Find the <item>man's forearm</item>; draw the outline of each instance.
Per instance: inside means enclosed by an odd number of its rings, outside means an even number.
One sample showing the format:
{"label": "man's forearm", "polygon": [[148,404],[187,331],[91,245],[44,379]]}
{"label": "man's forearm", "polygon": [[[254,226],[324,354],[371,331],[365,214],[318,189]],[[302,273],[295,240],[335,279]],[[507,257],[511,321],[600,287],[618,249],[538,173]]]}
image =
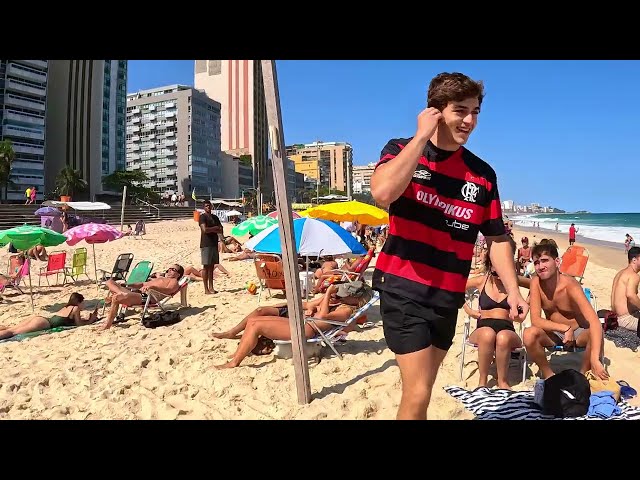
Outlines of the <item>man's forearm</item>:
{"label": "man's forearm", "polygon": [[[628,306],[632,306],[636,308],[634,309],[640,310],[640,298],[636,295],[632,295],[634,296],[628,296],[627,299]],[[631,310],[633,309],[628,309]]]}
{"label": "man's forearm", "polygon": [[571,327],[569,325],[545,319],[540,316],[535,316],[531,316],[532,322],[531,320],[532,325],[542,329],[548,332],[555,331],[555,332],[564,333]]}
{"label": "man's forearm", "polygon": [[509,295],[515,294],[519,294],[519,286],[516,271],[514,265],[512,252],[510,243],[506,239],[502,241],[492,241],[490,247],[489,251],[491,263],[497,272]]}
{"label": "man's forearm", "polygon": [[371,179],[371,194],[376,201],[386,207],[387,207],[401,196],[407,187],[415,171],[417,165],[429,138],[422,138],[414,137],[397,156],[386,163],[379,166],[375,171]]}

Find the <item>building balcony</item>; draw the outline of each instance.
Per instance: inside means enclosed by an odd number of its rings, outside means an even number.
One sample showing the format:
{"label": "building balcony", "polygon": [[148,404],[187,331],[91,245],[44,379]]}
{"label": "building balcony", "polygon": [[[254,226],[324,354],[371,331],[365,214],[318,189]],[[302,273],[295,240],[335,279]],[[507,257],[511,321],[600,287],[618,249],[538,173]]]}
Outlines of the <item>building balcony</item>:
{"label": "building balcony", "polygon": [[48,68],[48,61],[44,60],[16,60],[17,62],[29,65],[33,67],[40,68]]}
{"label": "building balcony", "polygon": [[130,112],[135,115],[142,113],[141,112],[140,108],[137,107],[135,108]]}
{"label": "building balcony", "polygon": [[44,155],[44,146],[34,146],[17,143],[13,143],[13,149],[16,154],[20,153],[29,154]]}
{"label": "building balcony", "polygon": [[169,102],[165,104],[165,109],[175,108],[176,107],[176,103],[174,102]]}
{"label": "building balcony", "polygon": [[175,131],[168,131],[166,132],[165,133],[165,137],[175,137]]}
{"label": "building balcony", "polygon": [[46,120],[42,117],[37,117],[16,112],[8,110],[5,110],[5,119],[10,120],[12,124],[13,122],[23,124],[30,126],[34,125],[37,126],[44,126]]}
{"label": "building balcony", "polygon": [[29,100],[25,98],[10,94],[6,94],[4,97],[4,101],[5,105],[10,106],[22,107],[44,112],[46,108],[45,102],[41,102],[37,101]]}
{"label": "building balcony", "polygon": [[5,84],[6,89],[17,92],[26,93],[43,97],[47,96],[46,95],[46,87],[37,87],[23,84],[18,81],[12,79],[8,79]]}
{"label": "building balcony", "polygon": [[140,140],[140,136],[132,136],[132,139],[130,139],[134,142],[139,142]]}
{"label": "building balcony", "polygon": [[138,154],[127,153],[126,157],[128,161],[129,160],[140,160],[141,156]]}
{"label": "building balcony", "polygon": [[5,125],[2,129],[3,136],[15,137],[28,139],[43,140],[45,136],[43,131],[41,132],[30,131],[17,127],[10,125]]}
{"label": "building balcony", "polygon": [[47,75],[46,73],[30,69],[30,68],[21,66],[14,63],[10,63],[7,69],[7,75],[22,78],[31,81],[46,83],[47,79]]}
{"label": "building balcony", "polygon": [[133,124],[139,124],[141,121],[140,117],[136,117],[134,118],[128,123]]}
{"label": "building balcony", "polygon": [[129,170],[139,170],[141,169],[141,165],[139,163],[135,163],[129,167]]}
{"label": "building balcony", "polygon": [[176,117],[176,113],[174,112],[167,112],[165,116],[168,120],[170,118],[174,118]]}
{"label": "building balcony", "polygon": [[170,167],[176,166],[177,164],[178,163],[174,160],[166,160],[165,162],[165,166]]}

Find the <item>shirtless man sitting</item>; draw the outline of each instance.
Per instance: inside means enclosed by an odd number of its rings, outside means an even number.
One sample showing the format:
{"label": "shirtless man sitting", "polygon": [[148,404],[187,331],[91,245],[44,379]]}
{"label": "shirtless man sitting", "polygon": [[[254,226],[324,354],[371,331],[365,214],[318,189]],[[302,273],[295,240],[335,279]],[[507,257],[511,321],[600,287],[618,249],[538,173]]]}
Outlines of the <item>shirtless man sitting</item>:
{"label": "shirtless man sitting", "polygon": [[[546,357],[545,348],[560,345],[586,347],[580,371],[585,374],[590,369],[599,379],[607,379],[608,375],[603,366],[600,359],[603,346],[603,333],[599,319],[579,283],[573,277],[561,274],[559,270],[560,261],[556,246],[549,242],[542,241],[532,248],[532,256],[537,275],[532,278],[530,286],[530,309],[532,326],[524,330],[523,339],[528,355],[538,366],[544,380],[554,375]],[[546,319],[541,316],[542,311],[544,311]]]}
{"label": "shirtless man sitting", "polygon": [[640,299],[638,296],[638,290],[640,282],[640,277],[637,272],[640,272],[640,247],[631,247],[628,252],[628,266],[616,274],[613,283],[611,298],[611,304],[614,311],[618,316],[618,326],[638,333],[638,324],[640,317]]}
{"label": "shirtless man sitting", "polygon": [[325,256],[324,261],[321,266],[321,267],[316,270],[314,274],[315,278],[319,279],[326,275],[331,276],[333,271],[338,269],[338,264],[332,256]]}
{"label": "shirtless man sitting", "polygon": [[151,279],[145,282],[132,284],[127,288],[118,284],[110,278],[106,283],[106,285],[110,292],[111,305],[103,330],[110,328],[118,312],[120,305],[131,306],[144,305],[148,297],[147,290],[154,290],[164,294],[171,295],[175,293],[179,288],[178,281],[184,274],[184,270],[182,266],[175,264],[168,268],[164,276]]}

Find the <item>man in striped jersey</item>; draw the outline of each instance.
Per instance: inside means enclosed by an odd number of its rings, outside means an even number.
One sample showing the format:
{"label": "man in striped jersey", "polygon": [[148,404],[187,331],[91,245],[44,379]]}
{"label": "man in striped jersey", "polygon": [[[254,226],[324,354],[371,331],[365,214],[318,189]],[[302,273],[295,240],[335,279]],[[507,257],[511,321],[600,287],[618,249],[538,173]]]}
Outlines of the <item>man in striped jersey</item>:
{"label": "man in striped jersey", "polygon": [[377,202],[389,207],[389,230],[387,240],[378,258],[373,278],[373,287],[380,292],[384,333],[388,346],[396,355],[402,382],[402,397],[397,415],[397,419],[425,419],[437,371],[453,341],[458,310],[464,304],[464,292],[471,265],[475,240],[480,231],[487,240],[491,262],[506,288],[511,319],[524,320],[529,306],[519,293],[513,255],[505,232],[495,172],[492,167],[463,147],[476,125],[484,93],[482,84],[460,73],[442,73],[432,79],[428,92],[428,108],[419,114],[416,135],[411,138],[390,140],[384,148],[371,180],[371,192]]}

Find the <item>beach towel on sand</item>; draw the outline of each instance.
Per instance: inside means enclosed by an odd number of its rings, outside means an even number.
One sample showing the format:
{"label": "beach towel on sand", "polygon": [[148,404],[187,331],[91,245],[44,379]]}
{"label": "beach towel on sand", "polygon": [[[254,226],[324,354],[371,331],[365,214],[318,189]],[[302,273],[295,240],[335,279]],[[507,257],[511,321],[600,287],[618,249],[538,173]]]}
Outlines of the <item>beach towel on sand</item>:
{"label": "beach towel on sand", "polygon": [[[543,414],[541,409],[534,401],[534,391],[514,391],[481,387],[471,391],[457,386],[448,386],[443,389],[454,398],[460,401],[466,409],[475,414],[477,420],[554,420],[554,417]],[[606,420],[640,420],[640,409],[632,406],[622,400],[617,404],[622,413]],[[600,420],[600,418],[589,417],[585,415],[580,417],[560,419],[557,420]]]}
{"label": "beach towel on sand", "polygon": [[19,334],[7,339],[0,340],[0,343],[5,342],[16,341],[20,341],[28,339],[42,335],[59,332],[70,329],[77,328],[76,326],[66,326],[62,327],[58,327],[50,329],[37,331],[35,332],[31,332],[23,334]]}

